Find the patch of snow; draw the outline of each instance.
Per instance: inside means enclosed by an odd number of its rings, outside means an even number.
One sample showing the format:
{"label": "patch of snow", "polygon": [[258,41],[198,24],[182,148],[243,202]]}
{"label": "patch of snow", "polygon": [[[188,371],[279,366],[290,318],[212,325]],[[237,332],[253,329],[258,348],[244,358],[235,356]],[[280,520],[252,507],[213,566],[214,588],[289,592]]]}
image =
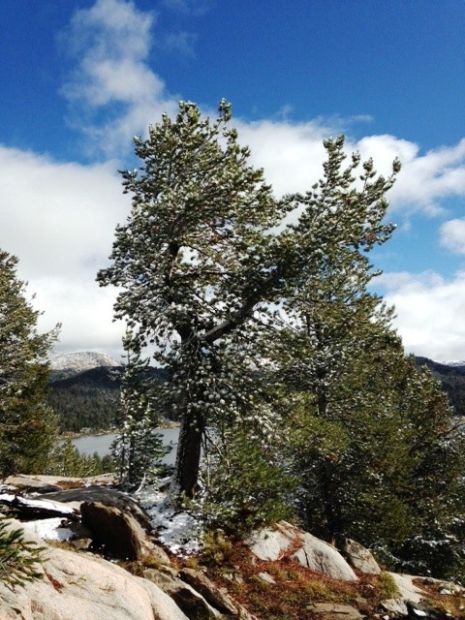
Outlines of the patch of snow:
{"label": "patch of snow", "polygon": [[181,510],[173,504],[168,492],[145,489],[138,494],[138,499],[150,518],[151,523],[161,544],[174,555],[187,556],[199,552],[202,546],[202,541],[203,528],[200,519],[186,511]]}
{"label": "patch of snow", "polygon": [[70,515],[75,513],[75,509],[63,503],[57,502],[50,500],[43,500],[26,498],[12,494],[2,493],[0,496],[0,502],[11,504],[13,503],[21,506],[26,506],[33,508],[48,510],[52,510],[64,515],[68,514]]}
{"label": "patch of snow", "polygon": [[45,540],[66,541],[72,539],[74,535],[71,529],[67,528],[66,526],[62,526],[63,520],[61,517],[53,517],[55,518],[41,519],[42,520],[29,521],[23,524],[25,528]]}

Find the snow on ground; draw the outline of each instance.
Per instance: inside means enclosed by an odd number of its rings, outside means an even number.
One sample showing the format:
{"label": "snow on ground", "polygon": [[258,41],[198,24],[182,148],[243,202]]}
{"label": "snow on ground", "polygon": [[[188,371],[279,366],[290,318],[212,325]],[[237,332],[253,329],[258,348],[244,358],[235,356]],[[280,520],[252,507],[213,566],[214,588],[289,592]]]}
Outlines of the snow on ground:
{"label": "snow on ground", "polygon": [[67,541],[71,539],[75,535],[67,526],[61,527],[63,520],[60,516],[52,518],[30,521],[23,523],[23,527],[45,540]]}
{"label": "snow on ground", "polygon": [[30,507],[32,509],[41,509],[53,511],[65,515],[70,515],[75,513],[74,508],[62,503],[51,500],[33,499],[21,497],[22,496],[6,493],[2,493],[0,496],[0,503],[13,504],[20,506]]}
{"label": "snow on ground", "polygon": [[162,545],[175,555],[187,556],[199,552],[202,546],[201,542],[203,531],[200,519],[186,511],[180,511],[178,507],[174,506],[168,492],[149,489],[140,490],[137,498],[149,516],[153,527]]}

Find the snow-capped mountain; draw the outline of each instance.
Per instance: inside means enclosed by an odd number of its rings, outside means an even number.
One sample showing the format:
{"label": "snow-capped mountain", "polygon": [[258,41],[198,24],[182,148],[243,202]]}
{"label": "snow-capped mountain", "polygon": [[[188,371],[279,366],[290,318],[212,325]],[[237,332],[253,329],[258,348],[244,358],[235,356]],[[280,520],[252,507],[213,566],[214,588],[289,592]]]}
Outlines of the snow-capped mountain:
{"label": "snow-capped mountain", "polygon": [[455,367],[460,367],[465,366],[465,360],[453,360],[455,361],[451,361],[439,362],[439,363],[446,366]]}
{"label": "snow-capped mountain", "polygon": [[50,366],[52,370],[72,370],[76,372],[82,372],[90,369],[104,366],[105,367],[115,367],[121,364],[108,355],[96,352],[87,352],[83,351],[57,355],[52,357],[50,361]]}

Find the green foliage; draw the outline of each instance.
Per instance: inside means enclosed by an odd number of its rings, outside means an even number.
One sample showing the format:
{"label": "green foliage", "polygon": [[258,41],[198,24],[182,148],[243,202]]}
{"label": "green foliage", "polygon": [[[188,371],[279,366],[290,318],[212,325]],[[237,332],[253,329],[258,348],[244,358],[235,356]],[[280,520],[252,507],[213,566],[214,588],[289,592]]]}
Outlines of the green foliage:
{"label": "green foliage", "polygon": [[107,430],[115,427],[118,419],[119,401],[119,389],[118,384],[113,388],[88,386],[81,384],[76,380],[75,384],[65,385],[52,383],[49,390],[47,401],[59,417],[60,432],[79,432],[84,428],[95,430]]}
{"label": "green foliage", "polygon": [[46,391],[48,383],[48,368],[45,359],[48,350],[57,333],[39,334],[36,328],[39,314],[26,299],[25,283],[18,280],[16,273],[17,259],[0,250],[0,476],[4,477],[17,471],[25,473],[39,473],[44,469],[56,432],[56,417],[46,403]]}
{"label": "green foliage", "polygon": [[[397,339],[383,324],[369,323],[364,328],[370,335],[367,347],[353,344],[350,364],[339,367],[339,373],[323,386],[313,388],[313,393],[299,393],[295,383],[291,402],[286,405],[292,410],[290,444],[295,469],[302,475],[299,498],[301,514],[308,529],[324,538],[337,541],[347,535],[377,550],[383,562],[401,570],[437,576],[456,576],[462,571],[464,534],[461,516],[464,508],[463,480],[465,446],[463,436],[452,428],[452,415],[445,396],[428,371],[416,369],[413,359],[406,358]],[[325,396],[325,408],[320,408],[323,388]]]}
{"label": "green foliage", "polygon": [[63,441],[59,441],[50,454],[49,460],[45,471],[48,475],[79,477],[93,476],[108,472],[114,471],[115,465],[111,458],[107,456],[102,458],[96,453],[92,455],[87,455],[81,454],[71,441],[70,437]]}
{"label": "green foliage", "polygon": [[289,517],[292,512],[290,503],[296,480],[290,477],[278,463],[271,450],[265,447],[245,433],[236,431],[227,435],[221,443],[210,444],[210,451],[202,470],[203,493],[199,499],[204,518],[209,528],[220,528],[229,534],[241,536],[255,528]]}
{"label": "green foliage", "polygon": [[12,587],[19,585],[23,585],[27,582],[42,576],[39,567],[43,560],[42,555],[43,548],[37,546],[35,543],[25,540],[23,529],[12,529],[8,527],[6,520],[2,518],[0,521],[0,581]]}
{"label": "green foliage", "polygon": [[231,556],[233,551],[233,543],[225,535],[221,529],[213,529],[206,531],[202,541],[202,560],[207,564],[217,566],[221,566],[227,563]]}
{"label": "green foliage", "polygon": [[[155,344],[155,361],[170,373],[164,388],[164,401],[169,404],[182,424],[178,448],[176,479],[182,491],[191,496],[195,491],[199,469],[201,440],[206,428],[226,417],[234,421],[257,409],[249,406],[257,391],[250,378],[260,366],[257,347],[278,315],[278,307],[289,302],[297,292],[329,270],[348,280],[363,278],[369,267],[364,252],[387,238],[393,228],[383,223],[387,205],[383,194],[392,186],[393,178],[376,177],[371,160],[362,165],[362,188],[357,190],[353,176],[361,161],[355,154],[350,165],[344,170],[344,138],[324,143],[328,153],[324,179],[306,194],[275,199],[260,170],[251,167],[249,148],[239,146],[237,131],[230,127],[231,106],[222,100],[217,120],[203,119],[197,106],[181,101],[176,119],[163,116],[159,124],[150,128],[148,140],[136,139],[136,154],[142,161],[138,170],[122,172],[124,189],[132,194],[132,209],[126,225],[117,228],[110,267],[98,273],[99,284],[121,287],[115,307],[115,318],[126,318],[140,345]],[[285,219],[291,208],[302,213],[296,225],[287,225]],[[282,232],[270,234],[272,227]]]}
{"label": "green foliage", "polygon": [[134,488],[143,482],[153,483],[159,474],[162,466],[161,460],[171,449],[164,446],[161,434],[155,431],[159,421],[156,403],[156,393],[148,372],[149,364],[148,359],[142,360],[139,343],[128,330],[122,342],[127,355],[127,362],[124,368],[121,389],[121,429],[112,447],[112,452],[121,485],[128,488]]}
{"label": "green foliage", "polygon": [[[238,145],[237,132],[230,127],[231,107],[222,100],[217,120],[202,117],[196,105],[181,101],[176,119],[163,116],[159,124],[150,128],[148,140],[136,139],[136,154],[142,162],[137,170],[123,172],[123,188],[132,195],[132,208],[127,223],[116,230],[111,266],[98,274],[99,284],[119,286],[114,317],[127,319],[135,352],[152,344],[155,362],[167,373],[168,380],[157,389],[157,406],[169,409],[182,424],[178,446],[176,478],[182,496],[192,497],[200,486],[199,502],[209,525],[230,531],[245,530],[282,517],[290,507],[297,507],[301,518],[311,531],[333,541],[347,535],[383,552],[394,564],[446,575],[461,570],[464,451],[463,437],[450,429],[451,413],[444,395],[429,373],[416,370],[413,360],[406,359],[399,338],[391,328],[392,313],[368,287],[377,273],[368,259],[371,250],[389,239],[394,227],[386,222],[387,196],[401,167],[395,160],[390,177],[378,176],[370,159],[362,164],[357,153],[347,158],[342,137],[324,142],[327,153],[322,178],[306,192],[276,199],[261,172],[250,165],[250,149]],[[147,384],[128,393],[125,417],[127,436],[138,437],[132,447],[143,446],[152,420],[131,412],[144,410],[141,397],[151,391]],[[198,485],[202,440],[205,444],[202,484]],[[292,225],[287,218],[292,209],[295,215]]]}

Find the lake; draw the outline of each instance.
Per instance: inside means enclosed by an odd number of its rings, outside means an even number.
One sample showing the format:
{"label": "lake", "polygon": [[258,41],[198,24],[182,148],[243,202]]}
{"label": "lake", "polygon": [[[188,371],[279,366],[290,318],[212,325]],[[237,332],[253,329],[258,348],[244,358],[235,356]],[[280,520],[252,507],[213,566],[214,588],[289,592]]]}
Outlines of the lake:
{"label": "lake", "polygon": [[[91,455],[95,453],[102,457],[109,454],[111,446],[117,435],[114,433],[109,434],[95,435],[85,436],[73,439],[73,443],[80,452],[87,455]],[[175,461],[177,443],[179,432],[179,428],[169,428],[167,429],[159,429],[160,434],[163,436],[163,443],[168,446],[172,446],[172,449],[162,461],[169,465],[173,465]]]}

